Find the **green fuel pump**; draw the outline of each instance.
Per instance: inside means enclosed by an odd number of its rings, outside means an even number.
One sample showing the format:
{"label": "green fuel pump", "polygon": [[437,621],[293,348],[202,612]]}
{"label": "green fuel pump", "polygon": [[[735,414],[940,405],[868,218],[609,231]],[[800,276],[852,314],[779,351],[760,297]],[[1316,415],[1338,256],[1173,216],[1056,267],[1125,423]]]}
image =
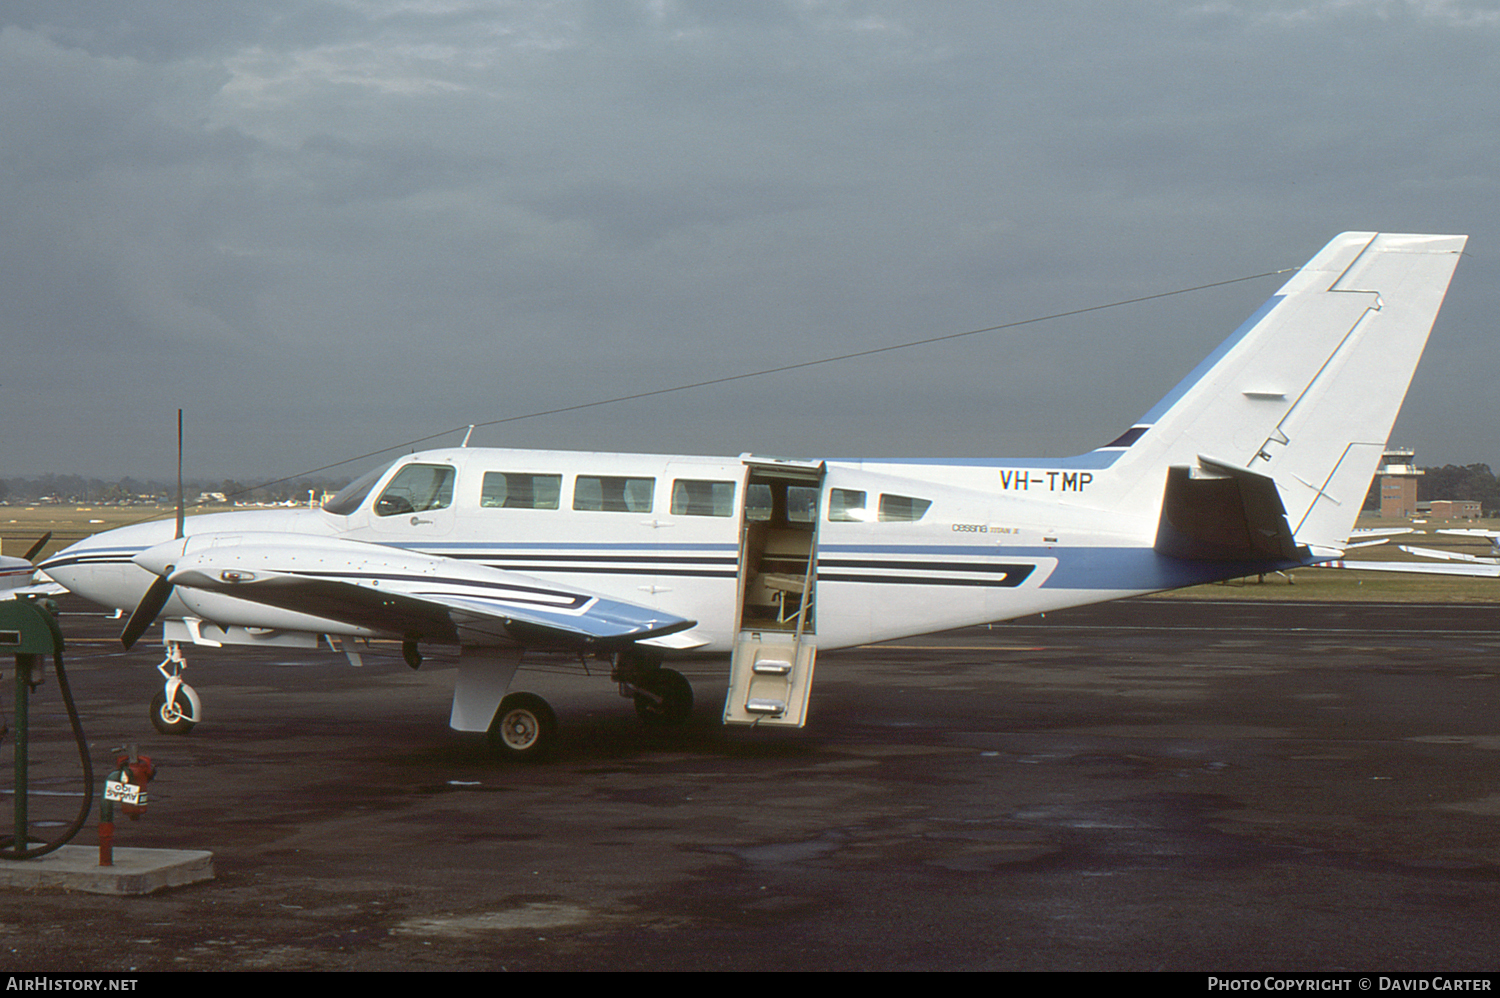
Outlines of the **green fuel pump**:
{"label": "green fuel pump", "polygon": [[[14,808],[13,835],[0,839],[0,859],[30,859],[55,851],[74,837],[87,820],[92,804],[93,771],[86,744],[68,683],[63,658],[64,643],[51,602],[19,598],[0,601],[0,654],[8,652],[15,657]],[[52,656],[56,678],[78,747],[83,768],[84,790],[79,814],[58,840],[32,848],[28,833],[29,702],[31,693],[42,683],[44,662],[47,655]]]}

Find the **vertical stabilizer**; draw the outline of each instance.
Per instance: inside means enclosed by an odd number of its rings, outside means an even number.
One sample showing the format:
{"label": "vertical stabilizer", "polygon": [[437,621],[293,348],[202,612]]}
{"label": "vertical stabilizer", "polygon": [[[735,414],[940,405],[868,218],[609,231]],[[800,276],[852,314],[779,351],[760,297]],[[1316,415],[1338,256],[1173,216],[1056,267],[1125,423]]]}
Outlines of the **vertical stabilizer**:
{"label": "vertical stabilizer", "polygon": [[1454,235],[1356,233],[1337,236],[1206,360],[1112,447],[1125,450],[1116,468],[1141,473],[1124,497],[1125,510],[1144,513],[1160,508],[1168,467],[1177,466],[1215,476],[1215,465],[1243,468],[1273,480],[1298,545],[1337,546],[1353,527],[1467,237]]}

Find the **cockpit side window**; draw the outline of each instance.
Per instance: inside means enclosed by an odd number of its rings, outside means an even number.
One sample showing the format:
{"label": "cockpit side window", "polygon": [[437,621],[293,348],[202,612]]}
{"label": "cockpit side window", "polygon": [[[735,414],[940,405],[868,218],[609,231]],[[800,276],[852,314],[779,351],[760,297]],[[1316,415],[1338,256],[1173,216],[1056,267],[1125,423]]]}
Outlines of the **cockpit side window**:
{"label": "cockpit side window", "polygon": [[451,506],[455,471],[451,466],[441,465],[411,464],[402,468],[389,483],[375,504],[375,515],[382,516],[400,515],[444,508]]}
{"label": "cockpit side window", "polygon": [[375,484],[386,472],[391,467],[389,463],[365,473],[338,491],[334,497],[325,503],[322,508],[324,512],[339,515],[349,515],[359,508]]}

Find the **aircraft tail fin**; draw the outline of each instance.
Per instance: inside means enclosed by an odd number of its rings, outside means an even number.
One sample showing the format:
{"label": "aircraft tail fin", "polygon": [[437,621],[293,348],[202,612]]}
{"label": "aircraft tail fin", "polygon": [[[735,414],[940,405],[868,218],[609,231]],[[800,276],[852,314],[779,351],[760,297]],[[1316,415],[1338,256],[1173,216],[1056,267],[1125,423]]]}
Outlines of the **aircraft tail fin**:
{"label": "aircraft tail fin", "polygon": [[[1358,232],[1338,235],[1175,389],[1129,431],[1102,450],[1122,451],[1116,469],[1139,468],[1135,484],[1123,497],[1125,508],[1174,515],[1175,528],[1157,540],[1185,558],[1215,546],[1215,526],[1193,529],[1203,515],[1260,531],[1249,547],[1285,550],[1293,537],[1297,546],[1336,547],[1350,534],[1464,245],[1466,236]],[[1190,481],[1198,478],[1230,479],[1246,501],[1228,521],[1212,489],[1191,489]],[[1273,525],[1270,510],[1278,496],[1291,538]],[[1173,487],[1166,482],[1170,468],[1181,479]]]}

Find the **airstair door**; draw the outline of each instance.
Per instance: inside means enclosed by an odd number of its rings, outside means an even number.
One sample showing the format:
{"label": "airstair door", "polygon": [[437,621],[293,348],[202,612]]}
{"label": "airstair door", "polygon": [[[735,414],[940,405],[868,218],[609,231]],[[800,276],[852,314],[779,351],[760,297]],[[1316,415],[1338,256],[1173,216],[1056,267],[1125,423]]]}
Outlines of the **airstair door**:
{"label": "airstair door", "polygon": [[731,674],[724,714],[725,724],[759,724],[801,727],[805,722],[816,653],[816,550],[819,500],[825,468],[822,464],[745,458],[749,469],[745,491],[741,538],[737,634],[731,658]]}

